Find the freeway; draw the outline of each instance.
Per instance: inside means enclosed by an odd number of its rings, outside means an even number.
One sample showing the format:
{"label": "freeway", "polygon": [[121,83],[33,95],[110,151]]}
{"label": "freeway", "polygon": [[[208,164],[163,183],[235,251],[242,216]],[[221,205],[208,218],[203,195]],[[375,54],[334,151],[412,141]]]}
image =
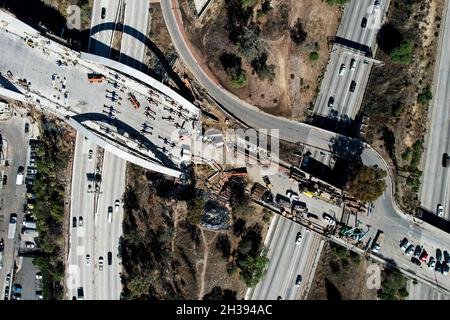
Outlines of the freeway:
{"label": "freeway", "polygon": [[428,135],[426,139],[426,146],[424,156],[423,176],[420,195],[421,205],[426,208],[432,211],[436,211],[438,204],[442,204],[444,208],[444,217],[450,219],[450,210],[448,198],[449,176],[449,169],[443,167],[442,162],[443,153],[450,153],[450,142],[449,138],[450,124],[449,120],[450,114],[449,108],[450,94],[450,12],[448,2],[445,2],[445,13],[442,20],[440,33],[442,38],[438,48],[439,54],[436,61],[435,74],[433,82],[434,86],[434,97],[430,105],[431,111],[429,115],[430,122]]}
{"label": "freeway", "polygon": [[[345,49],[340,45],[334,45],[330,54],[330,58],[324,78],[321,84],[320,93],[315,101],[314,113],[319,116],[315,122],[316,125],[325,126],[327,121],[334,120],[336,123],[334,127],[326,126],[331,130],[335,130],[339,121],[344,122],[344,125],[349,125],[355,118],[359,109],[368,79],[371,68],[371,64],[365,58],[363,53],[358,53],[358,50],[374,52],[376,35],[381,25],[383,13],[387,8],[386,0],[380,1],[380,9],[375,9],[373,0],[362,0],[358,1],[352,1],[345,7],[344,12],[336,37],[341,39],[339,43],[346,41],[351,41],[351,49],[347,48]],[[363,18],[367,19],[366,27],[362,27],[361,22]],[[350,91],[352,83],[356,87]]]}
{"label": "freeway", "polygon": [[139,34],[148,35],[149,19],[149,6],[150,4],[148,0],[125,0],[125,6],[124,25],[131,27],[135,33],[129,34],[123,32],[120,49],[120,62],[140,70],[141,63],[144,62],[146,46],[143,42],[138,40]]}
{"label": "freeway", "polygon": [[[93,299],[95,295],[93,288],[94,277],[92,264],[87,265],[86,260],[86,254],[92,259],[94,250],[93,246],[94,222],[94,205],[95,195],[93,191],[95,188],[93,182],[87,180],[87,175],[94,173],[96,168],[97,148],[91,141],[84,138],[81,134],[77,133],[72,174],[70,221],[70,247],[68,261],[67,293],[69,299],[77,295],[77,288],[83,287],[85,295],[85,299]],[[84,219],[82,225],[80,225],[80,218]],[[92,151],[92,156],[89,156],[90,150]],[[87,187],[91,184],[91,188]]]}
{"label": "freeway", "polygon": [[[118,253],[119,239],[122,233],[123,208],[122,203],[123,193],[125,189],[126,165],[126,161],[115,156],[108,152],[105,152],[103,162],[101,189],[95,215],[95,235],[93,241],[94,247],[93,262],[95,266],[94,272],[95,300],[119,300],[122,287],[120,276],[121,264],[118,258]],[[103,256],[103,271],[99,267],[99,258]],[[111,254],[112,264],[109,266],[108,257],[109,251]],[[110,221],[107,214],[111,214],[111,219]]]}
{"label": "freeway", "polygon": [[441,293],[434,290],[430,287],[420,283],[415,284],[410,280],[407,285],[407,290],[409,294],[408,299],[411,300],[449,300],[450,296]]}
{"label": "freeway", "polygon": [[[265,246],[269,248],[268,254],[269,262],[266,274],[263,280],[257,284],[255,288],[248,289],[245,300],[274,300],[278,298],[288,300],[298,300],[307,287],[310,279],[315,275],[311,271],[314,260],[307,256],[312,254],[313,257],[320,254],[319,249],[321,238],[317,233],[309,232],[306,228],[287,219],[279,215],[275,215],[271,223],[271,228],[265,242]],[[299,286],[295,285],[298,275],[302,276],[302,280]],[[298,244],[296,242],[297,234],[302,234],[302,238]]]}

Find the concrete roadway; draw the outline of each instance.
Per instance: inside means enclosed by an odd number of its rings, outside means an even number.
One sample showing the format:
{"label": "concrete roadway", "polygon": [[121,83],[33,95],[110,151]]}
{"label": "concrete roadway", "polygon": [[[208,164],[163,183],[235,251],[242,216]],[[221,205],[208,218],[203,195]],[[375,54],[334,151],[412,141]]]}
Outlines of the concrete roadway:
{"label": "concrete roadway", "polygon": [[[150,2],[147,0],[125,0],[125,8],[124,25],[131,27],[145,36],[147,36],[150,23],[149,16],[149,12]],[[139,63],[143,62],[145,57],[146,45],[136,39],[136,35],[130,35],[123,32],[120,51],[120,62],[140,70],[140,67]]]}
{"label": "concrete roadway", "polygon": [[[93,290],[93,284],[94,278],[93,269],[94,251],[93,244],[94,224],[94,193],[88,192],[88,184],[94,188],[93,183],[87,180],[87,173],[95,173],[96,161],[96,146],[80,134],[77,134],[72,177],[72,184],[70,224],[70,246],[68,266],[67,270],[69,277],[67,284],[68,292],[68,298],[72,299],[73,296],[77,296],[77,287],[83,287],[84,291],[85,299],[93,299],[95,294]],[[88,253],[91,258],[91,264],[87,267],[85,258]],[[87,159],[89,150],[93,150],[93,155],[92,160]],[[72,221],[74,217],[77,219],[77,226],[73,228]],[[79,226],[79,218],[83,216],[83,226]]]}
{"label": "concrete roadway", "polygon": [[[311,271],[314,260],[308,256],[314,257],[317,255],[321,237],[313,232],[307,232],[306,228],[287,219],[279,215],[274,215],[268,235],[264,243],[269,249],[268,253],[269,263],[267,271],[262,281],[253,288],[248,289],[246,296],[246,300],[274,300],[280,298],[286,300],[295,300],[299,299],[309,283],[310,277],[315,276]],[[296,287],[296,279],[299,274],[303,278],[300,286]],[[302,239],[300,243],[296,245],[296,238],[299,231],[302,235]]]}
{"label": "concrete roadway", "polygon": [[[19,166],[24,166],[26,172],[28,145],[28,135],[24,133],[24,124],[29,121],[18,112],[16,116],[13,115],[10,119],[1,122],[1,126],[0,133],[3,139],[7,141],[7,149],[5,157],[9,162],[9,167],[0,167],[0,173],[7,174],[7,186],[0,186],[0,238],[4,239],[4,248],[2,261],[3,266],[0,270],[0,300],[4,299],[5,281],[6,274],[12,274],[13,263],[19,248],[19,236],[23,214],[23,206],[25,199],[26,188],[25,183],[20,186],[16,186],[16,181],[17,171]],[[17,219],[15,239],[8,239],[8,233],[9,219],[11,213],[17,213]]]}
{"label": "concrete roadway", "polygon": [[421,283],[418,283],[414,285],[412,280],[409,280],[407,284],[407,291],[409,292],[409,296],[408,299],[411,300],[449,300],[450,296],[441,293],[434,290],[430,287]]}
{"label": "concrete roadway", "polygon": [[435,77],[433,83],[435,87],[434,99],[430,105],[431,106],[429,131],[425,147],[426,148],[424,158],[423,176],[420,195],[420,199],[422,206],[432,211],[436,212],[438,203],[444,205],[444,213],[446,218],[450,219],[450,210],[448,198],[449,174],[449,168],[444,168],[442,164],[443,153],[450,153],[450,142],[449,138],[450,124],[450,113],[449,109],[450,103],[450,10],[446,1],[446,10],[441,23],[441,33],[443,36],[440,46],[440,59],[438,56],[435,71]]}
{"label": "concrete roadway", "polygon": [[[101,190],[98,205],[95,215],[95,234],[93,242],[94,246],[94,250],[93,261],[96,267],[93,269],[95,274],[95,294],[94,299],[99,300],[119,300],[121,291],[121,281],[120,276],[121,268],[121,264],[118,258],[118,249],[119,239],[122,233],[123,209],[122,201],[125,188],[125,183],[126,161],[123,160],[105,151],[103,163]],[[112,218],[112,222],[108,223],[107,215],[109,206],[113,208]],[[103,257],[104,261],[103,266],[103,271],[99,270],[98,265],[99,257]],[[108,261],[107,256],[108,252],[112,252],[112,265],[108,265]],[[116,209],[115,203],[116,199],[120,201],[119,209]]]}
{"label": "concrete roadway", "polygon": [[[314,109],[314,114],[319,114],[325,117],[348,122],[354,119],[359,111],[359,109],[368,79],[371,67],[370,63],[364,63],[365,58],[361,55],[357,55],[340,49],[336,44],[332,50],[325,75],[321,85],[320,93],[316,101]],[[343,16],[336,36],[349,40],[361,45],[369,47],[373,50],[376,46],[375,39],[381,23],[375,23],[381,21],[386,5],[386,0],[381,1],[380,9],[376,12],[373,5],[374,0],[360,0],[349,2],[345,7]],[[367,27],[361,28],[361,22],[363,17],[367,18]],[[349,91],[352,80],[356,82],[355,92]],[[334,102],[332,107],[328,107],[328,102],[330,97],[334,97]],[[350,66],[352,58],[355,60],[355,70],[351,71]],[[346,71],[344,75],[340,75],[341,65],[345,65]],[[329,128],[333,130],[336,128]]]}

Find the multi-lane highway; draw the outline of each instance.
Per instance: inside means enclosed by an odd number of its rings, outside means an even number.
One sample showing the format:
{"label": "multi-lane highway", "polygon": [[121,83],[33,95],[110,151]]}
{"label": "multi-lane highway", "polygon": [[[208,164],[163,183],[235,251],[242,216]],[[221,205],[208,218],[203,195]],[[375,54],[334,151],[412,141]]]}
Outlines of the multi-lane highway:
{"label": "multi-lane highway", "polygon": [[[273,300],[277,299],[296,300],[302,298],[302,294],[308,286],[310,278],[314,276],[312,270],[316,255],[320,254],[319,249],[321,241],[321,237],[313,232],[308,232],[306,228],[287,219],[279,215],[275,215],[272,221],[269,232],[265,241],[265,244],[269,249],[268,253],[269,263],[266,273],[262,281],[258,283],[255,287],[248,290],[246,295],[246,299],[257,300]],[[303,278],[297,286],[298,274]],[[297,235],[300,234],[302,238],[297,243]],[[312,258],[308,257],[312,254]]]}
{"label": "multi-lane highway", "polygon": [[[336,37],[336,42],[340,43],[333,46],[325,75],[321,85],[320,92],[315,104],[314,113],[323,117],[316,120],[316,124],[321,125],[329,118],[339,121],[347,122],[347,124],[354,120],[358,112],[366,86],[371,67],[371,62],[365,58],[365,52],[374,52],[376,48],[375,37],[381,25],[382,18],[386,9],[386,0],[380,1],[379,7],[374,6],[374,0],[361,0],[359,1],[351,1],[345,8],[344,12]],[[342,43],[348,43],[348,47],[342,46]],[[362,19],[366,19],[366,24],[362,24]],[[329,129],[333,130],[336,128],[330,127]]]}
{"label": "multi-lane highway", "polygon": [[450,218],[449,195],[448,191],[449,183],[449,168],[444,168],[442,162],[444,153],[450,153],[450,141],[449,137],[450,127],[450,113],[449,109],[450,103],[450,10],[447,2],[445,2],[445,13],[441,25],[442,42],[439,43],[437,61],[435,69],[435,74],[433,83],[435,91],[431,106],[429,132],[427,136],[425,153],[424,158],[423,178],[420,195],[420,199],[422,206],[436,213],[438,204],[441,204],[444,208],[444,218]]}

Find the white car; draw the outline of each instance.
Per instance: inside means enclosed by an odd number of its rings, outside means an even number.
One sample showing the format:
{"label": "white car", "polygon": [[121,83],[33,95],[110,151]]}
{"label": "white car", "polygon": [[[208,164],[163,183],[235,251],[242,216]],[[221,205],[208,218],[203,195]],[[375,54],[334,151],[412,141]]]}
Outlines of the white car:
{"label": "white car", "polygon": [[286,194],[290,199],[291,201],[295,201],[293,200],[298,201],[299,199],[299,198],[297,194],[291,190],[287,190],[286,193]]}
{"label": "white car", "polygon": [[353,71],[355,70],[356,66],[356,60],[353,58],[351,61],[350,66],[350,70]]}
{"label": "white car", "polygon": [[37,274],[36,272],[36,279],[38,280],[42,279],[42,275],[39,271]]}
{"label": "white car", "polygon": [[330,225],[335,225],[336,223],[335,219],[329,215],[325,213],[323,215],[323,219]]}
{"label": "white car", "polygon": [[31,249],[35,247],[35,244],[32,242],[27,241],[26,243],[25,241],[25,247],[29,249]]}
{"label": "white car", "polygon": [[91,161],[92,161],[93,157],[93,150],[89,150],[88,155],[88,160]]}
{"label": "white car", "polygon": [[299,232],[298,231],[296,238],[296,243],[297,245],[300,244],[302,237],[301,233]]}
{"label": "white car", "polygon": [[88,253],[86,256],[86,265],[89,266],[90,264],[90,256]]}
{"label": "white car", "polygon": [[120,202],[121,201],[117,200],[115,202],[115,211],[117,212],[119,209]]}
{"label": "white car", "polygon": [[440,204],[438,204],[437,209],[437,214],[439,217],[443,217],[444,215],[444,209],[442,205]]}
{"label": "white car", "polygon": [[341,76],[345,75],[346,71],[346,67],[345,64],[342,64],[340,68],[340,70],[339,75]]}
{"label": "white car", "polygon": [[380,0],[375,0],[374,6],[374,10],[377,11],[380,9]]}

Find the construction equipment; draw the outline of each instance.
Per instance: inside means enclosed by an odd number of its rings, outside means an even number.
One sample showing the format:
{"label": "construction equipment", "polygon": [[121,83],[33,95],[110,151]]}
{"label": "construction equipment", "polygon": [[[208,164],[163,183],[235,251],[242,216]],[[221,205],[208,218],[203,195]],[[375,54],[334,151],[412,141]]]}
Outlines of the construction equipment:
{"label": "construction equipment", "polygon": [[128,93],[128,99],[133,105],[136,109],[140,108],[140,104],[137,100],[134,94],[132,93]]}
{"label": "construction equipment", "polygon": [[101,83],[104,79],[105,81],[105,76],[101,74],[97,73],[89,73],[88,76],[88,81],[91,83]]}

